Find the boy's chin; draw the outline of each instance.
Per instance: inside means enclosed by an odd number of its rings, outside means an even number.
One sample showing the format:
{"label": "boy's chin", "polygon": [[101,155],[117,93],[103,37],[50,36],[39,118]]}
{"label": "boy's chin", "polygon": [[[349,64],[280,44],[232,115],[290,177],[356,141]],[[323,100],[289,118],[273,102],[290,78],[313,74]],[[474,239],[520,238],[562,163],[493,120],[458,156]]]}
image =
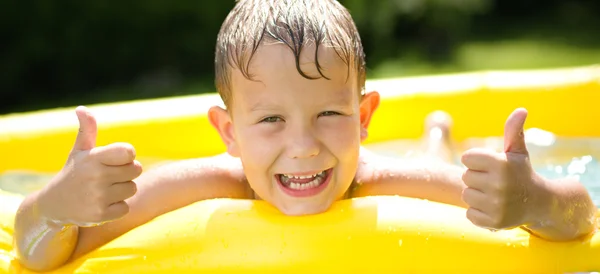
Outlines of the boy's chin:
{"label": "boy's chin", "polygon": [[333,200],[329,202],[312,203],[308,202],[309,203],[300,203],[286,204],[284,205],[280,204],[276,205],[279,211],[286,215],[291,216],[298,216],[319,214],[327,211],[331,207]]}

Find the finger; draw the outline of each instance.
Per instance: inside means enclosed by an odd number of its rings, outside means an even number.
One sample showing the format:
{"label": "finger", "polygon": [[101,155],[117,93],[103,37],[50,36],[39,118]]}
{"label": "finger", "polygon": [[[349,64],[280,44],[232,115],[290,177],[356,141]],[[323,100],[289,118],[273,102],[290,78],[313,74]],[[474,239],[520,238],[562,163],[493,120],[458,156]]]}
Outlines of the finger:
{"label": "finger", "polygon": [[138,177],[142,172],[142,167],[139,162],[134,160],[134,162],[132,163],[120,166],[105,166],[101,169],[102,175],[102,182],[111,184],[115,183],[131,181]]}
{"label": "finger", "polygon": [[128,204],[124,201],[120,201],[112,204],[108,206],[105,216],[106,220],[108,220],[113,221],[123,217],[124,216],[129,213],[129,208]]}
{"label": "finger", "polygon": [[473,170],[467,170],[462,174],[462,179],[465,185],[469,187],[480,191],[485,193],[485,192],[488,188],[488,186],[491,182],[490,174],[486,172],[477,171]]}
{"label": "finger", "polygon": [[498,156],[496,155],[499,154],[489,149],[477,148],[467,150],[461,157],[461,162],[469,169],[479,171],[488,171],[496,165]]}
{"label": "finger", "polygon": [[528,154],[525,141],[524,134],[524,126],[526,119],[527,115],[527,111],[523,108],[519,108],[514,111],[511,114],[507,119],[505,126],[504,139],[504,151],[509,152],[523,154]]}
{"label": "finger", "polygon": [[137,185],[132,180],[127,182],[115,183],[110,186],[107,191],[107,203],[112,204],[117,203],[121,201],[124,201],[133,196],[137,191]]}
{"label": "finger", "polygon": [[472,207],[467,209],[466,214],[467,219],[471,221],[474,225],[484,228],[494,228],[492,219],[486,214],[483,212],[475,208],[472,208]]}
{"label": "finger", "polygon": [[135,148],[131,144],[125,143],[113,143],[108,145],[94,148],[90,153],[95,157],[97,157],[98,161],[103,164],[109,166],[119,166],[129,164],[133,162],[136,156]]}
{"label": "finger", "polygon": [[97,123],[95,118],[91,112],[87,108],[83,106],[76,107],[76,113],[79,123],[79,130],[72,150],[80,150],[78,151],[86,150],[90,150],[96,146],[97,128]]}
{"label": "finger", "polygon": [[476,209],[482,212],[491,212],[489,207],[488,196],[486,195],[482,192],[478,190],[471,188],[467,188],[463,190],[462,196],[462,200],[472,208]]}

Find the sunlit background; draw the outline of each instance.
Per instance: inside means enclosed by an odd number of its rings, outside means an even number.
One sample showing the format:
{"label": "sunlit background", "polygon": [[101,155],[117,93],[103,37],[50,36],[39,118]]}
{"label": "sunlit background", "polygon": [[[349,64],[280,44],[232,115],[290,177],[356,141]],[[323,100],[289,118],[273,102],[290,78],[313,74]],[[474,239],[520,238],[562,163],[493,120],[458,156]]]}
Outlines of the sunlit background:
{"label": "sunlit background", "polygon": [[[0,45],[0,114],[75,105],[214,92],[213,77],[214,46],[220,25],[235,1],[206,1],[188,0],[166,1],[81,1],[63,0],[59,1],[1,1],[0,10],[2,41]],[[360,30],[367,55],[368,79],[483,70],[542,68],[600,64],[600,36],[597,28],[600,24],[600,1],[589,0],[346,0],[342,2],[351,12]]]}
{"label": "sunlit background", "polygon": [[[202,0],[86,1],[60,0],[56,1],[0,1],[0,115],[61,107],[133,100],[215,92],[213,66],[215,41],[221,24],[234,4],[234,0]],[[376,79],[493,70],[534,69],[600,65],[600,0],[340,0],[350,11],[360,31],[367,58],[367,79]],[[595,204],[600,208],[600,138],[564,138],[542,129],[530,128],[525,132],[532,163],[537,172],[549,178],[577,177],[589,191]],[[0,190],[25,195],[44,187],[56,173],[31,172],[27,170],[9,170],[0,174]],[[417,158],[422,140],[394,140],[369,145],[373,151],[397,157]],[[62,165],[69,150],[56,155],[26,147],[35,153],[0,151],[6,162],[14,161],[14,153],[28,162],[42,161],[47,157]],[[459,163],[460,152],[469,147],[481,146],[502,150],[504,140],[500,135],[487,138],[476,138],[457,144],[453,162]],[[23,139],[3,137],[7,147],[22,139],[50,149],[57,149],[57,141],[52,138],[37,140],[22,132]],[[143,162],[153,164],[173,160],[160,158]],[[153,141],[153,136],[139,134],[139,141],[143,138]],[[487,119],[489,114],[472,112]],[[468,127],[482,127],[477,122]]]}

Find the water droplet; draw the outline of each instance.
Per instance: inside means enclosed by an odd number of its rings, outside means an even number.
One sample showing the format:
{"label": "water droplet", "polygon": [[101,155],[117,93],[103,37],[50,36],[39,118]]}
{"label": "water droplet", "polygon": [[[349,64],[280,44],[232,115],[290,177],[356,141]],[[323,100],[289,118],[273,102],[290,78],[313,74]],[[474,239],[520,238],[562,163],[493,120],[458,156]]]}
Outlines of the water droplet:
{"label": "water droplet", "polygon": [[402,246],[403,242],[403,240],[402,239],[398,240],[399,247],[400,246]]}
{"label": "water droplet", "polygon": [[506,245],[507,247],[511,245],[510,242],[507,242]]}
{"label": "water droplet", "polygon": [[461,233],[461,238],[464,239],[465,237],[464,233]]}

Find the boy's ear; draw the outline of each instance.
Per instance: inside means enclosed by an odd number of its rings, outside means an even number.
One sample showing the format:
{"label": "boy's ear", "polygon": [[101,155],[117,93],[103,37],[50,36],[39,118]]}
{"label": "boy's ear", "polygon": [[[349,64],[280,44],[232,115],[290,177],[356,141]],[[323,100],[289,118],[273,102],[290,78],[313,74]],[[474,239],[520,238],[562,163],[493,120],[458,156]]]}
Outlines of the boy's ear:
{"label": "boy's ear", "polygon": [[368,127],[370,123],[372,116],[379,105],[380,101],[380,94],[376,91],[372,91],[364,95],[361,101],[360,106],[361,135],[361,141],[363,141],[367,138],[368,134]]}
{"label": "boy's ear", "polygon": [[227,151],[231,156],[235,157],[239,157],[239,151],[235,139],[234,131],[233,127],[232,120],[228,112],[224,109],[218,106],[214,106],[209,109],[208,114],[208,118],[211,124],[218,132],[222,140],[227,147]]}

